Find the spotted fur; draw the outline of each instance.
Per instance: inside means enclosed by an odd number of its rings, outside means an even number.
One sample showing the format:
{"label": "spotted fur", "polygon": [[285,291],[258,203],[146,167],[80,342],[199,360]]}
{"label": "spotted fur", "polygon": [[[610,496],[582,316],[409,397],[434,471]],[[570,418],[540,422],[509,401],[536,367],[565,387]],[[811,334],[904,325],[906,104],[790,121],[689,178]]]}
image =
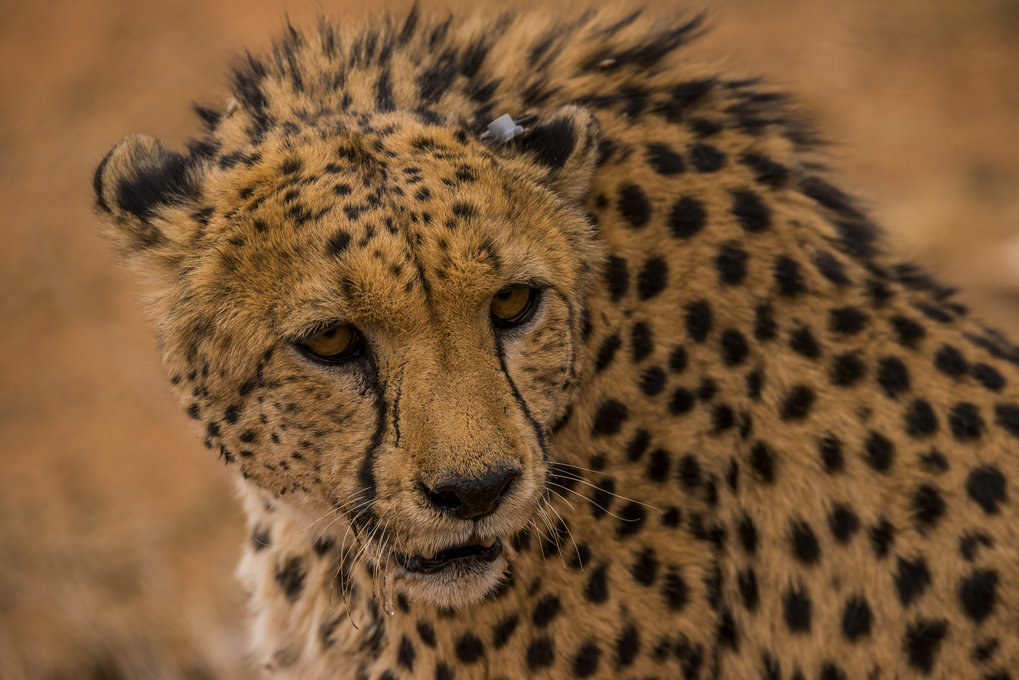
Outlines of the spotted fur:
{"label": "spotted fur", "polygon": [[[291,29],[268,58],[251,58],[234,72],[233,99],[223,109],[199,108],[206,132],[181,155],[146,137],[127,138],[102,161],[95,175],[97,205],[124,256],[150,280],[161,346],[172,384],[211,447],[238,473],[251,533],[240,574],[252,598],[255,664],[280,677],[434,678],[637,677],[810,679],[1009,678],[1019,665],[1019,562],[1014,488],[1019,442],[1019,353],[924,274],[885,255],[870,218],[832,182],[813,134],[790,114],[785,98],[754,80],[735,78],[686,56],[701,23],[596,12],[560,24],[536,15],[436,20],[412,14],[343,35],[326,22],[308,35]],[[422,491],[449,473],[474,478],[501,466],[517,466],[522,475],[497,511],[475,522],[439,514]],[[485,574],[394,578],[393,554],[425,552],[480,537],[501,537],[514,546]],[[369,349],[358,361],[325,368],[295,349],[304,338],[338,321],[359,327]],[[544,290],[534,320],[506,334],[493,328],[486,311],[492,295],[511,283]],[[486,125],[502,113],[536,116],[516,139],[504,144],[480,141]]]}

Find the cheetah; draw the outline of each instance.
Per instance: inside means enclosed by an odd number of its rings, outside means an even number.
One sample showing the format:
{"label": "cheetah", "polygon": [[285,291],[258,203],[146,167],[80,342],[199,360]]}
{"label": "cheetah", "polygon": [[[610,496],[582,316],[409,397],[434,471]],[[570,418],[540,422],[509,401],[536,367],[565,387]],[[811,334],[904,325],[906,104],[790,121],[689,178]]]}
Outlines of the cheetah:
{"label": "cheetah", "polygon": [[430,18],[415,11],[342,33],[326,20],[309,33],[290,28],[267,58],[249,57],[233,71],[232,98],[221,108],[196,107],[205,131],[180,154],[145,136],[129,137],[111,150],[94,173],[95,204],[123,258],[147,280],[163,359],[173,389],[212,450],[235,471],[251,534],[238,572],[251,600],[253,665],[280,678],[757,678],[801,680],[1009,679],[1019,666],[1019,561],[1014,480],[1019,464],[1019,351],[968,315],[951,290],[885,253],[876,225],[832,177],[822,145],[782,93],[690,56],[688,45],[703,29],[700,17],[653,21],[638,13],[596,10],[563,22],[539,14]]}

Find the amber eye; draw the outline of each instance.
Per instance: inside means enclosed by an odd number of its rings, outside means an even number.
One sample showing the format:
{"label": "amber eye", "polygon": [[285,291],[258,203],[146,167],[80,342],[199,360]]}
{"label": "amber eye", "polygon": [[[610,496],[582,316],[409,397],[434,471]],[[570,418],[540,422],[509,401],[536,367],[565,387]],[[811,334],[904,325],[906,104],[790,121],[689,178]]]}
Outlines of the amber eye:
{"label": "amber eye", "polygon": [[538,296],[538,290],[526,285],[514,285],[503,289],[494,295],[490,307],[490,311],[493,322],[496,326],[504,328],[522,324],[531,317],[536,307],[535,302]]}
{"label": "amber eye", "polygon": [[338,324],[327,329],[311,337],[298,345],[305,353],[318,360],[330,363],[339,363],[358,356],[362,346],[362,337],[356,328],[350,325]]}

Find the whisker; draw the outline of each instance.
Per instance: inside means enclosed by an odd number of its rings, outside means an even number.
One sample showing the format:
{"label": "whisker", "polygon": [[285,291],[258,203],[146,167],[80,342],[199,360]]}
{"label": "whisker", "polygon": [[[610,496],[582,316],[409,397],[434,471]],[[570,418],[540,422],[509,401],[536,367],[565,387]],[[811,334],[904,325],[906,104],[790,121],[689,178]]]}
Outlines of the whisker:
{"label": "whisker", "polygon": [[656,512],[663,513],[661,509],[655,506],[606,490],[591,483],[579,477],[564,477],[563,478],[586,485],[587,486],[596,489],[601,492],[635,504],[643,506],[656,511]]}

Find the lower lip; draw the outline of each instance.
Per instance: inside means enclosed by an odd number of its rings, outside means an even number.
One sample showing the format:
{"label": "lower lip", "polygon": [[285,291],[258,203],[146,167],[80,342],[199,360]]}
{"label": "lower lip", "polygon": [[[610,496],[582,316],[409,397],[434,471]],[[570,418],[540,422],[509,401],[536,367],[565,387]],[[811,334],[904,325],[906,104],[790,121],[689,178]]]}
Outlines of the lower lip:
{"label": "lower lip", "polygon": [[[409,573],[424,574],[433,574],[456,565],[468,567],[475,564],[490,563],[503,553],[503,546],[500,539],[496,539],[492,546],[467,555],[438,558],[442,553],[431,559],[413,555],[396,555],[396,562]],[[452,549],[444,552],[454,552],[458,549]]]}

